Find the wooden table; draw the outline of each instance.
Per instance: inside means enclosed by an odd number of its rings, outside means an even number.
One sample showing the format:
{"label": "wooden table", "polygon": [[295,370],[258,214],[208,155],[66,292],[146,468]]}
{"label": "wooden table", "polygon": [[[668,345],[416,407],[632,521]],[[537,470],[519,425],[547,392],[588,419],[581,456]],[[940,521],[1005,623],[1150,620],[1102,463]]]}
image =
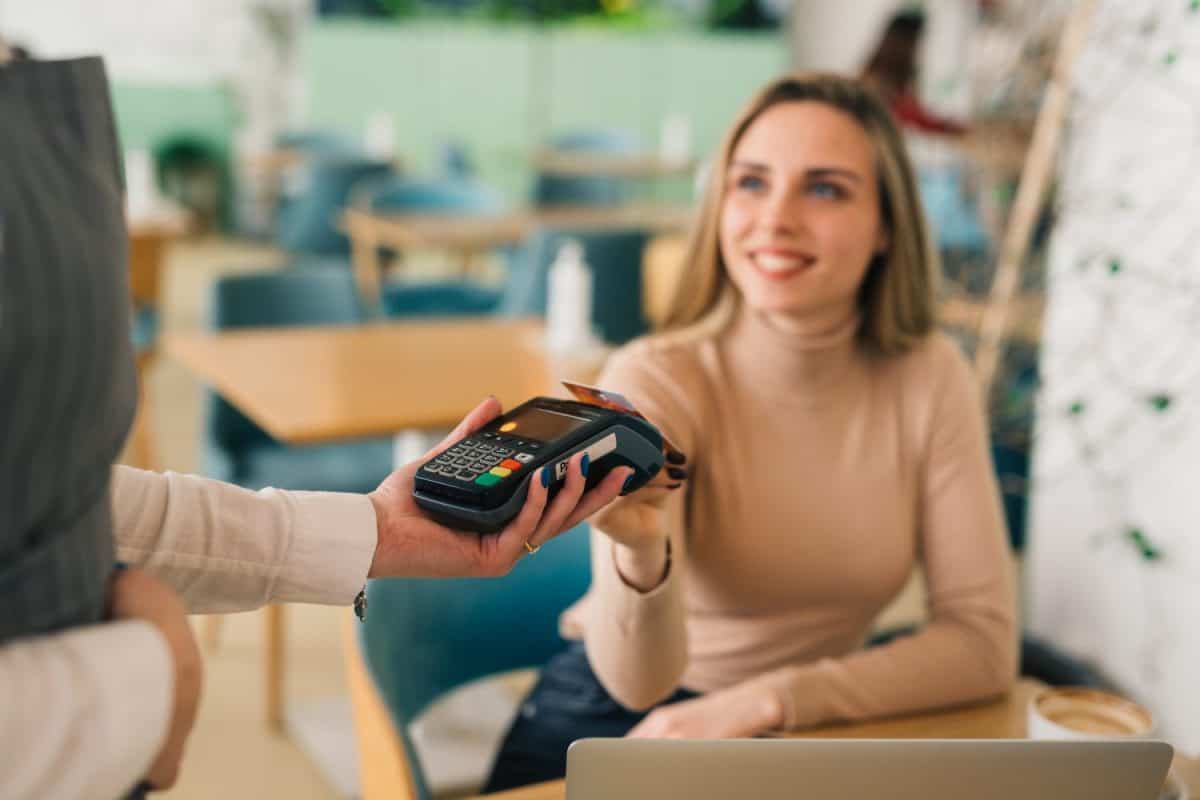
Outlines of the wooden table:
{"label": "wooden table", "polygon": [[546,149],[537,152],[533,159],[534,166],[540,171],[548,174],[574,176],[598,176],[632,178],[651,178],[690,175],[697,165],[694,158],[667,159],[655,153],[634,154],[588,153]]}
{"label": "wooden table", "polygon": [[461,253],[465,256],[502,246],[520,243],[540,227],[598,231],[638,228],[660,233],[685,230],[692,221],[693,209],[690,205],[631,204],[609,207],[530,209],[503,214],[474,216],[380,213],[354,208],[347,210],[342,219],[342,226],[351,240],[356,281],[365,300],[371,305],[378,301],[381,278],[380,247],[386,247],[398,251],[417,249],[437,249]]}
{"label": "wooden table", "polygon": [[129,250],[129,279],[131,296],[135,303],[161,305],[161,282],[165,261],[166,251],[171,242],[187,233],[189,222],[187,213],[170,207],[150,217],[127,219]]}
{"label": "wooden table", "polygon": [[[151,216],[127,219],[129,279],[130,296],[135,309],[151,308],[161,313],[164,304],[162,300],[162,279],[165,269],[167,252],[172,242],[188,231],[188,216],[183,212],[170,207]],[[153,433],[153,411],[148,394],[145,390],[146,377],[157,356],[156,342],[151,342],[135,355],[140,395],[138,407],[129,436],[127,458],[131,464],[140,468],[154,470],[159,468],[158,449],[155,445]]]}
{"label": "wooden table", "polygon": [[[1038,681],[1022,680],[1006,698],[997,702],[965,708],[859,724],[831,726],[788,735],[788,738],[818,739],[823,738],[861,738],[1024,738],[1026,707],[1031,697],[1043,687]],[[565,781],[555,781],[487,796],[496,800],[562,800],[565,796]]]}
{"label": "wooden table", "polygon": [[[508,408],[548,389],[551,368],[540,344],[543,327],[538,321],[486,319],[332,327],[295,327],[167,336],[165,350],[275,438],[296,445],[367,436],[390,435],[410,428],[450,428],[491,392]],[[273,604],[266,609],[265,712],[270,728],[279,733],[284,729],[284,608]],[[215,621],[205,637],[215,640]]]}
{"label": "wooden table", "polygon": [[[1033,695],[1044,687],[1040,682],[1023,678],[1006,698],[997,702],[951,710],[858,724],[831,726],[788,735],[788,738],[813,739],[942,739],[1017,739],[1025,737],[1026,708]],[[486,796],[491,800],[564,800],[565,786],[564,781],[555,781]],[[1200,785],[1200,764],[1177,757],[1174,769],[1189,785],[1195,798]]]}
{"label": "wooden table", "polygon": [[551,379],[541,343],[542,325],[539,321],[484,318],[327,327],[294,327],[166,337],[166,351],[274,437],[291,445],[391,434],[404,429],[451,427],[491,392],[508,408],[546,389]]}

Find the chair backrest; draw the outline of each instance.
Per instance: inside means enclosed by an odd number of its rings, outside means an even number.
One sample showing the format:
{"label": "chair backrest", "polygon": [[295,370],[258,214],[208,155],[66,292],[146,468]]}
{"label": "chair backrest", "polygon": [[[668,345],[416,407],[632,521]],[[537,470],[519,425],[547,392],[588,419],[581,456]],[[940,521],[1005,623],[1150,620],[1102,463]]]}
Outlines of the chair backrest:
{"label": "chair backrest", "polygon": [[466,147],[460,140],[445,140],[438,144],[435,160],[435,170],[437,174],[446,179],[467,180],[476,174],[476,167]]}
{"label": "chair backrest", "polygon": [[642,259],[650,234],[640,229],[597,231],[541,228],[525,242],[522,252],[514,265],[497,312],[505,316],[542,315],[546,313],[549,269],[566,239],[574,239],[582,243],[585,259],[593,275],[593,323],[602,338],[611,344],[621,344],[649,330],[642,303]]}
{"label": "chair backrest", "polygon": [[[350,271],[329,266],[220,277],[213,285],[210,309],[210,327],[215,330],[296,325],[346,324],[363,321],[365,317]],[[234,474],[220,476],[236,481],[237,453],[248,446],[272,440],[266,432],[214,393],[210,392],[207,406],[206,435],[209,444],[217,447],[232,463]]]}
{"label": "chair backrest", "polygon": [[[533,205],[540,207],[567,206],[599,206],[618,205],[628,201],[632,186],[629,178],[598,175],[564,175],[540,172],[535,179],[532,194]],[[639,144],[636,136],[622,131],[580,131],[555,136],[548,144],[549,149],[567,152],[612,155],[632,154],[638,152]]]}
{"label": "chair backrest", "polygon": [[504,197],[485,185],[470,181],[449,179],[441,180],[426,180],[397,177],[389,180],[371,183],[367,202],[372,210],[415,213],[478,215],[499,214],[505,209]]}
{"label": "chair backrest", "polygon": [[664,325],[677,289],[687,272],[687,258],[688,238],[682,234],[669,233],[657,235],[649,242],[643,256],[643,309],[650,325],[657,328]]}
{"label": "chair backrest", "polygon": [[558,615],[585,592],[591,579],[587,527],[581,526],[544,546],[535,557],[524,557],[504,579],[392,579],[371,581],[367,588],[368,612],[360,633],[368,665],[408,751],[415,784],[427,798],[422,768],[414,755],[406,728],[434,699],[453,688],[482,677],[542,664],[566,646],[558,632]]}
{"label": "chair backrest", "polygon": [[[505,211],[506,203],[502,195],[482,183],[464,179],[418,179],[399,177],[372,183],[364,193],[363,201],[372,211],[472,217],[499,215]],[[498,293],[494,290],[461,280],[419,284],[407,283],[384,287],[380,300],[383,312],[389,317],[444,316],[450,314],[489,314],[494,308]]]}
{"label": "chair backrest", "polygon": [[350,241],[338,228],[339,217],[347,205],[353,193],[367,181],[380,179],[392,174],[393,168],[390,162],[339,156],[314,159],[307,167],[306,186],[300,195],[288,201],[280,211],[277,235],[280,246],[289,252],[314,255],[349,255]]}
{"label": "chair backrest", "polygon": [[279,149],[294,150],[315,156],[362,154],[362,146],[355,138],[341,131],[322,129],[309,129],[281,132],[274,137],[274,146]]}

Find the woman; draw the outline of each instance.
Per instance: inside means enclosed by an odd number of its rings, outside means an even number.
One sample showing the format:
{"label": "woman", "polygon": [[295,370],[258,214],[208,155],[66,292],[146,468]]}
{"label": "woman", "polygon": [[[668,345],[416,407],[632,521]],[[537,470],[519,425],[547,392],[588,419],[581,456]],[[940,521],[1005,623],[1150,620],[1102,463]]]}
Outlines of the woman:
{"label": "woman", "polygon": [[[901,138],[879,98],[852,78],[802,73],[767,86],[735,122],[720,150],[689,251],[689,272],[674,301],[668,332],[632,343],[612,357],[600,385],[624,393],[690,457],[691,479],[677,492],[664,476],[655,487],[618,501],[594,518],[592,589],[564,618],[564,631],[585,641],[548,665],[501,748],[489,791],[562,775],[568,742],[583,736],[735,737],[901,713],[977,700],[1004,692],[1015,679],[1015,612],[1006,541],[979,401],[966,362],[952,342],[936,330],[936,265]],[[930,622],[919,633],[870,650],[862,647],[876,616],[900,591],[919,562],[928,581]]]}

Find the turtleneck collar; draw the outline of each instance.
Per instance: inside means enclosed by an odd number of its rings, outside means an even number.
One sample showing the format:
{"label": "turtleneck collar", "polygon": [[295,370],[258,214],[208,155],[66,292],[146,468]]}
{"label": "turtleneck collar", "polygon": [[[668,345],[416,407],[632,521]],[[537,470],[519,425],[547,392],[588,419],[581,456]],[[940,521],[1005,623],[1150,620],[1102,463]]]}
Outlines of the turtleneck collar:
{"label": "turtleneck collar", "polygon": [[865,375],[865,359],[858,337],[861,315],[853,308],[842,318],[812,330],[805,330],[793,320],[755,310],[739,302],[721,336],[731,372],[743,386],[754,391],[760,389],[776,395],[783,402],[799,402],[807,406],[822,405],[839,397],[855,383],[855,377]]}

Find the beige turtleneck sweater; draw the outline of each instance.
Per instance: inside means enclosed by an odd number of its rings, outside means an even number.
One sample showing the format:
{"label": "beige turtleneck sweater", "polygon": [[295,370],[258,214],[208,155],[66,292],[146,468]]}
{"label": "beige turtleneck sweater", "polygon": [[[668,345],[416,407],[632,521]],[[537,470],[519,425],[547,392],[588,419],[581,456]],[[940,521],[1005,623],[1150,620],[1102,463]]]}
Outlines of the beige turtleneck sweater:
{"label": "beige turtleneck sweater", "polygon": [[[953,341],[938,333],[904,356],[869,356],[856,341],[857,317],[822,336],[787,335],[744,307],[717,333],[694,329],[637,340],[613,355],[598,385],[624,393],[689,456],[690,480],[668,500],[665,517],[674,555],[666,581],[643,594],[620,579],[609,537],[593,532],[593,584],[587,596],[563,615],[564,634],[584,638],[593,669],[614,698],[631,708],[647,708],[681,686],[705,692],[749,682],[780,700],[788,730],[839,720],[858,720],[962,703],[1000,694],[1014,682],[1017,657],[1016,616],[1007,543],[979,400],[966,362]],[[930,621],[919,633],[870,650],[861,648],[877,614],[898,594],[919,562],[925,570]],[[639,503],[638,493],[616,502]]]}

